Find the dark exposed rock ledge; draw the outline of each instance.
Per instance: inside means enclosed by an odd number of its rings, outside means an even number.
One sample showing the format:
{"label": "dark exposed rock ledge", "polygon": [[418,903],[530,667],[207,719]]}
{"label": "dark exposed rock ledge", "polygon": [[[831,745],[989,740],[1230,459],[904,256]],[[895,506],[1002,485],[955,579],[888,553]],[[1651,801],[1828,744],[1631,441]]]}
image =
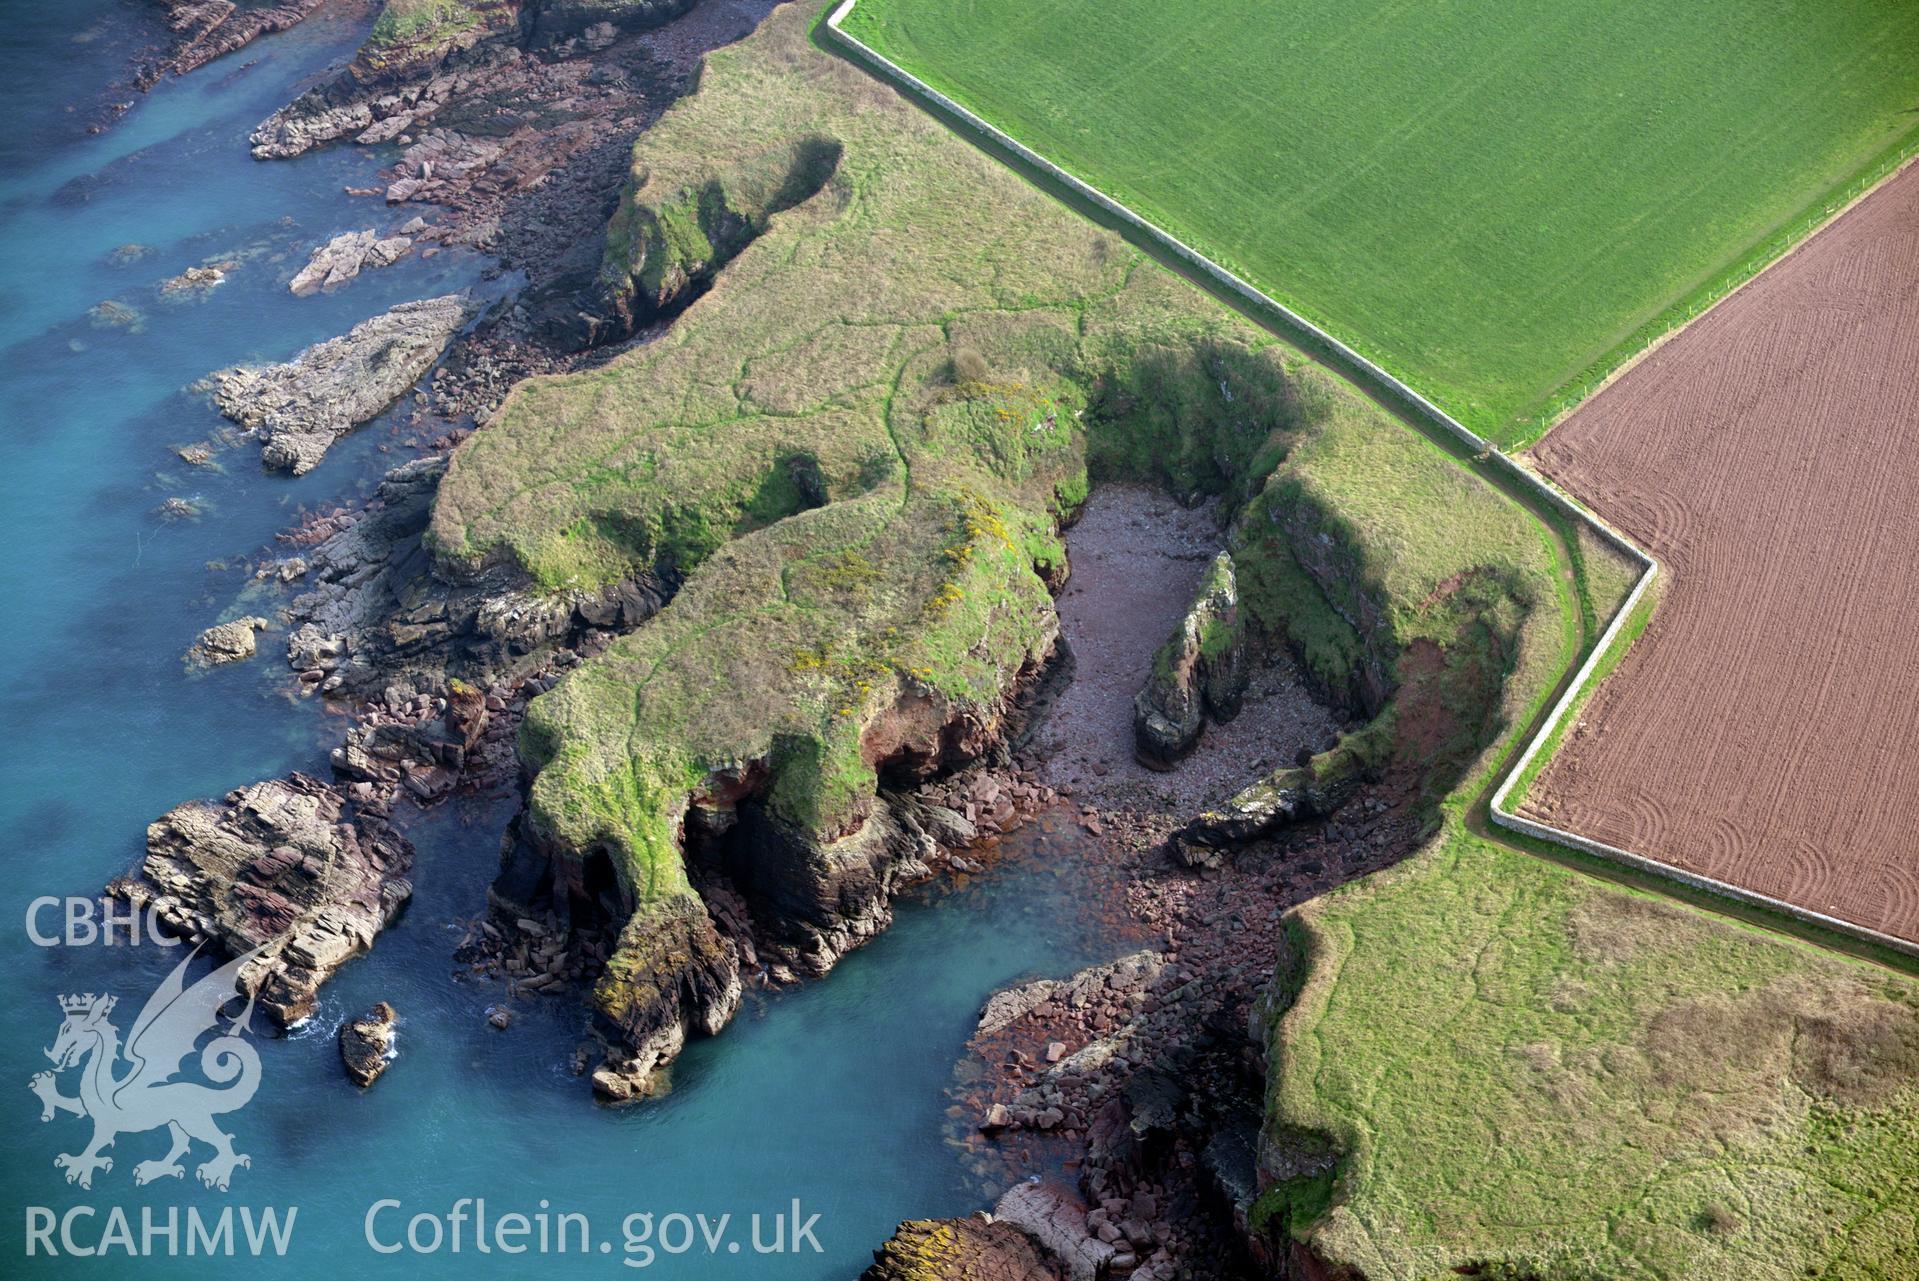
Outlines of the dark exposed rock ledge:
{"label": "dark exposed rock ledge", "polygon": [[170,48],[138,62],[133,71],[134,86],[144,91],[169,75],[183,75],[229,53],[239,50],[261,36],[293,28],[319,8],[327,0],[282,0],[278,3],[241,5],[229,0],[157,0],[173,38]]}
{"label": "dark exposed rock ledge", "polygon": [[251,135],[253,154],[262,159],[291,157],[328,142],[348,137],[370,143],[389,141],[423,124],[450,102],[486,87],[487,81],[517,70],[533,53],[581,43],[588,50],[606,47],[621,33],[655,27],[691,9],[695,0],[456,0],[452,19],[428,23],[417,31],[382,32],[383,21],[347,68],[269,117]]}
{"label": "dark exposed rock ledge", "polygon": [[1139,761],[1155,769],[1168,769],[1196,746],[1206,717],[1226,723],[1238,715],[1247,689],[1246,642],[1231,554],[1222,551],[1200,581],[1193,601],[1162,648],[1155,654],[1148,678],[1135,703],[1135,740]]}
{"label": "dark exposed rock ledge", "polygon": [[240,978],[245,991],[257,994],[260,1007],[284,1027],[311,1015],[318,987],[350,958],[368,951],[378,933],[395,919],[413,890],[407,876],[415,854],[410,843],[376,814],[351,806],[338,788],[298,773],[234,790],[220,802],[194,801],[178,806],[148,827],[146,859],[132,872],[108,885],[109,892],[140,907],[152,907],[171,930],[191,938],[213,938],[234,956],[267,944],[277,945],[254,960]]}

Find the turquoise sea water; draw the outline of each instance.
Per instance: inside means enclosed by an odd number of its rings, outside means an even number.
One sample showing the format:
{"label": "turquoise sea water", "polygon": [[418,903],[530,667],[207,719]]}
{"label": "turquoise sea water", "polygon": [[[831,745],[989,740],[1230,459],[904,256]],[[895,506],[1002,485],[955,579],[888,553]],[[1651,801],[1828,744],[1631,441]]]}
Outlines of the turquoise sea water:
{"label": "turquoise sea water", "polygon": [[[899,1218],[974,1208],[942,1133],[944,1090],[982,998],[1027,973],[1059,973],[1104,955],[1093,925],[1078,925],[1069,847],[1036,833],[1024,857],[963,889],[903,905],[895,928],[823,981],[748,1003],[727,1033],[688,1050],[669,1098],[623,1111],[598,1108],[567,1068],[582,1016],[570,1000],[522,1001],[510,1032],[492,1032],[482,1018],[501,990],[453,977],[459,922],[479,912],[509,809],[504,802],[443,809],[415,823],[417,896],[402,922],[324,991],[321,1013],[295,1038],[263,1042],[260,1094],[224,1123],[253,1162],[224,1194],[185,1180],[134,1188],[131,1167],[164,1151],[161,1132],[123,1135],[91,1191],[68,1186],[52,1160],[85,1144],[88,1123],[64,1114],[43,1125],[26,1081],[46,1064],[66,992],[115,991],[121,1030],[180,950],[32,945],[25,922],[33,898],[90,894],[139,858],[145,824],[175,803],[299,767],[319,772],[342,725],[286,695],[272,637],[261,660],[189,679],[178,658],[196,633],[235,602],[244,578],[208,565],[257,550],[306,506],[355,494],[406,452],[391,424],[372,423],[301,480],[263,474],[251,444],[223,453],[217,472],[180,463],[170,447],[205,439],[219,421],[185,386],[235,360],[279,358],[402,300],[480,283],[484,261],[452,254],[367,275],[333,296],[293,299],[284,282],[314,244],[341,230],[388,225],[388,212],[341,189],[369,182],[380,158],[347,147],[270,165],[246,156],[245,131],[360,38],[350,25],[317,21],[156,90],[105,136],[83,137],[66,106],[96,94],[124,65],[133,0],[71,0],[63,5],[9,5],[0,57],[0,559],[0,966],[0,1276],[701,1276],[852,1277]],[[143,1213],[195,1210],[210,1223],[226,1208],[298,1207],[286,1257],[214,1259],[109,1253],[101,1257],[26,1256],[30,1217],[43,1211],[73,1225],[76,1245],[97,1246],[119,1207],[140,1239]],[[412,1213],[445,1214],[460,1198],[484,1198],[488,1215],[581,1212],[592,1224],[589,1252],[518,1256],[475,1253],[469,1226],[460,1252],[378,1254],[366,1241],[365,1215],[379,1200],[402,1203],[375,1221],[383,1244],[402,1239]],[[345,1081],[333,1043],[339,1021],[384,998],[402,1013],[400,1062],[365,1094]],[[167,304],[156,283],[211,256],[251,255],[205,303]],[[761,1214],[761,1241],[797,1198],[822,1251],[764,1256],[753,1251],[750,1216]],[[732,1216],[714,1252],[663,1253],[681,1239],[670,1214]],[[142,332],[94,328],[87,310],[112,298],[144,313]],[[625,1247],[623,1217],[655,1214],[654,1253]],[[153,510],[172,496],[203,505],[199,519],[165,522]],[[140,261],[115,267],[108,254],[128,242],[152,247]]]}

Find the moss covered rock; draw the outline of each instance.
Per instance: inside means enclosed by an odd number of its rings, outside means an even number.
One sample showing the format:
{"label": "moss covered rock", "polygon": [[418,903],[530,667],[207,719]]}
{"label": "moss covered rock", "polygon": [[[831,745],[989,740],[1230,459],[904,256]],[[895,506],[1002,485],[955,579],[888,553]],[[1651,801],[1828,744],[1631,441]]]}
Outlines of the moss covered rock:
{"label": "moss covered rock", "polygon": [[1165,644],[1155,653],[1147,681],[1135,701],[1135,746],[1140,761],[1154,768],[1169,768],[1197,744],[1206,715],[1222,723],[1238,715],[1246,688],[1245,637],[1230,553],[1221,553],[1214,559],[1198,585],[1194,599]]}

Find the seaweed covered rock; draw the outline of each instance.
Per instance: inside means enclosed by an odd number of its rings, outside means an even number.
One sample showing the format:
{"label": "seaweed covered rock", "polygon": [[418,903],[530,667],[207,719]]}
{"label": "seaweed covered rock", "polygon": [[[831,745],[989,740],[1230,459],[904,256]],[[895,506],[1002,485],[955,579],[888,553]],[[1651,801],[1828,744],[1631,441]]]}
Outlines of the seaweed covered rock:
{"label": "seaweed covered rock", "polygon": [[1060,1267],[1024,1232],[1008,1222],[972,1217],[961,1219],[912,1220],[901,1223],[893,1236],[875,1254],[875,1263],[861,1274],[860,1281],[1061,1281]]}
{"label": "seaweed covered rock", "polygon": [[236,789],[219,802],[196,801],[178,806],[148,827],[146,857],[135,871],[107,886],[110,893],[156,911],[169,928],[186,937],[212,937],[234,956],[273,943],[245,969],[240,981],[272,1018],[286,1026],[310,1015],[319,986],[346,961],[369,950],[378,933],[395,919],[413,889],[406,876],[415,855],[411,844],[376,815],[351,808],[338,789],[301,773]]}
{"label": "seaweed covered rock", "polygon": [[1135,701],[1135,746],[1141,762],[1157,769],[1169,768],[1197,744],[1206,715],[1221,723],[1238,715],[1246,689],[1245,638],[1231,556],[1224,551],[1214,559],[1199,584],[1194,599],[1166,643],[1155,653],[1149,678]]}

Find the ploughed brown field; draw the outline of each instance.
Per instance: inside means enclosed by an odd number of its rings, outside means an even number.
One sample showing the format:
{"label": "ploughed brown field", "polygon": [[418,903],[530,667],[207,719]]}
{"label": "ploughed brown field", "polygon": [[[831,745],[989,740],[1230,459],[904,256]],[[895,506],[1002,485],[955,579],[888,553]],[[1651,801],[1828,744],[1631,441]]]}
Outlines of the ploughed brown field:
{"label": "ploughed brown field", "polygon": [[1660,558],[1670,576],[1650,626],[1587,704],[1526,800],[1531,818],[1905,940],[1919,941],[1919,165],[1914,165],[1591,399],[1534,451],[1540,467]]}

